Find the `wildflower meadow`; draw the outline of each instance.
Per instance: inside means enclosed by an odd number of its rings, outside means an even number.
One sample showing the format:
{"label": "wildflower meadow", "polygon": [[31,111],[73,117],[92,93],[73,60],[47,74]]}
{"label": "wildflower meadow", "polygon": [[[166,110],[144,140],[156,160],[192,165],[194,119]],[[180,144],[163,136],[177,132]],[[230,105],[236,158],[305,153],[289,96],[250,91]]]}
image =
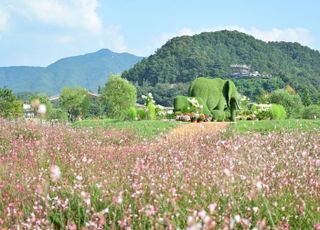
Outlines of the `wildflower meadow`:
{"label": "wildflower meadow", "polygon": [[112,129],[86,128],[76,128],[60,124],[44,124],[31,122],[0,120],[0,227],[14,229],[290,229],[320,229],[320,140],[318,132],[301,131],[258,133],[238,133],[229,129],[226,123],[200,123],[181,126],[161,137],[142,140],[133,132]]}

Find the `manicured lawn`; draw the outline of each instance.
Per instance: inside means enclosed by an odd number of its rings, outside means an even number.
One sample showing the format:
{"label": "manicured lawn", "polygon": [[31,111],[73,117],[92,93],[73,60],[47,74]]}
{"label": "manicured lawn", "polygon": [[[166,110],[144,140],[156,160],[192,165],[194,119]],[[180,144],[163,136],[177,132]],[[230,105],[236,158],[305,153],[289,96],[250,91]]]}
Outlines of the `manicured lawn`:
{"label": "manicured lawn", "polygon": [[260,132],[265,133],[273,131],[292,131],[296,130],[307,131],[316,131],[320,132],[320,120],[310,120],[296,119],[293,119],[289,120],[269,120],[247,121],[236,121],[238,122],[232,124],[230,128],[234,128],[237,132],[241,133],[252,132]]}
{"label": "manicured lawn", "polygon": [[74,127],[84,127],[101,128],[112,129],[123,130],[132,132],[140,137],[138,138],[152,138],[167,132],[171,129],[178,126],[182,124],[182,123],[174,121],[162,121],[158,120],[152,121],[153,120],[131,121],[122,121],[111,119],[102,119],[100,120],[85,120],[74,123]]}

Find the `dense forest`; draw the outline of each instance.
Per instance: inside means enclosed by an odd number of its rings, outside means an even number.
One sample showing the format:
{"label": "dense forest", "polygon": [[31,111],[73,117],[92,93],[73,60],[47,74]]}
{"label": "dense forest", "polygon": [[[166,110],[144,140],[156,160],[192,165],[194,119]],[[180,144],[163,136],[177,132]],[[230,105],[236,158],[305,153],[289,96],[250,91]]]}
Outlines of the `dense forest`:
{"label": "dense forest", "polygon": [[214,77],[231,78],[232,70],[230,65],[235,64],[251,65],[251,71],[258,71],[259,73],[272,75],[272,78],[262,79],[234,79],[235,83],[238,87],[238,91],[254,100],[262,93],[271,91],[289,85],[299,93],[304,92],[307,88],[315,102],[320,95],[320,53],[297,43],[279,42],[264,42],[246,34],[235,31],[220,31],[218,32],[207,32],[192,36],[183,36],[174,38],[169,41],[152,55],[138,63],[132,68],[122,74],[122,76],[137,85],[139,94],[145,94],[150,91],[154,94],[155,100],[159,103],[167,106],[172,105],[172,100],[175,95],[187,93],[189,83],[194,79],[200,76]]}

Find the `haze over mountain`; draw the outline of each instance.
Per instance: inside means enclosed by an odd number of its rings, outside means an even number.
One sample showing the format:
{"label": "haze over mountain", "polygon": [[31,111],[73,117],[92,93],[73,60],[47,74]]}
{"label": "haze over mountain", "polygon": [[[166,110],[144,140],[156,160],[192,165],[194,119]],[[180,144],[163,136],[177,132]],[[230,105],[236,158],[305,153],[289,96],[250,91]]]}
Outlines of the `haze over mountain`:
{"label": "haze over mountain", "polygon": [[320,94],[320,53],[298,43],[284,42],[265,42],[257,39],[249,35],[235,31],[229,31],[225,30],[216,32],[205,32],[197,35],[176,37],[170,40],[152,55],[144,59],[129,70],[123,73],[123,77],[135,83],[139,84],[139,93],[145,93],[150,90],[154,95],[157,102],[166,105],[170,105],[174,96],[178,94],[186,94],[190,82],[197,77],[202,76],[213,77],[232,78],[232,69],[230,66],[234,64],[250,65],[252,73],[257,71],[266,75],[270,74],[274,77],[267,79],[258,78],[252,79],[234,79],[237,86],[240,92],[254,99],[264,90],[270,91],[290,85],[300,93],[307,88],[315,100]]}
{"label": "haze over mountain", "polygon": [[61,59],[54,63],[46,67],[30,67],[26,66],[6,67],[0,67],[0,87],[6,87],[11,89],[15,92],[37,92],[46,93],[49,95],[57,95],[64,86],[80,86],[96,93],[99,85],[105,84],[110,73],[116,73],[121,74],[124,70],[128,69],[143,58],[127,53],[116,53],[106,49],[102,49],[96,52],[83,55],[65,58]]}

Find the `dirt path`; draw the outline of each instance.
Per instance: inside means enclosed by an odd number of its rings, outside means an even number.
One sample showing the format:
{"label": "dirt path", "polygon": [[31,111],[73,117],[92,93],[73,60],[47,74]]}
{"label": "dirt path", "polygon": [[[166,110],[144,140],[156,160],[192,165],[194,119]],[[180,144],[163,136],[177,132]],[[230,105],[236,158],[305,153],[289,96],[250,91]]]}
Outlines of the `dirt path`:
{"label": "dirt path", "polygon": [[191,123],[185,124],[174,129],[167,134],[166,139],[171,140],[181,140],[190,138],[198,135],[202,135],[205,130],[205,133],[210,133],[214,134],[219,132],[219,131],[227,128],[230,124],[230,122],[204,122],[200,123]]}

